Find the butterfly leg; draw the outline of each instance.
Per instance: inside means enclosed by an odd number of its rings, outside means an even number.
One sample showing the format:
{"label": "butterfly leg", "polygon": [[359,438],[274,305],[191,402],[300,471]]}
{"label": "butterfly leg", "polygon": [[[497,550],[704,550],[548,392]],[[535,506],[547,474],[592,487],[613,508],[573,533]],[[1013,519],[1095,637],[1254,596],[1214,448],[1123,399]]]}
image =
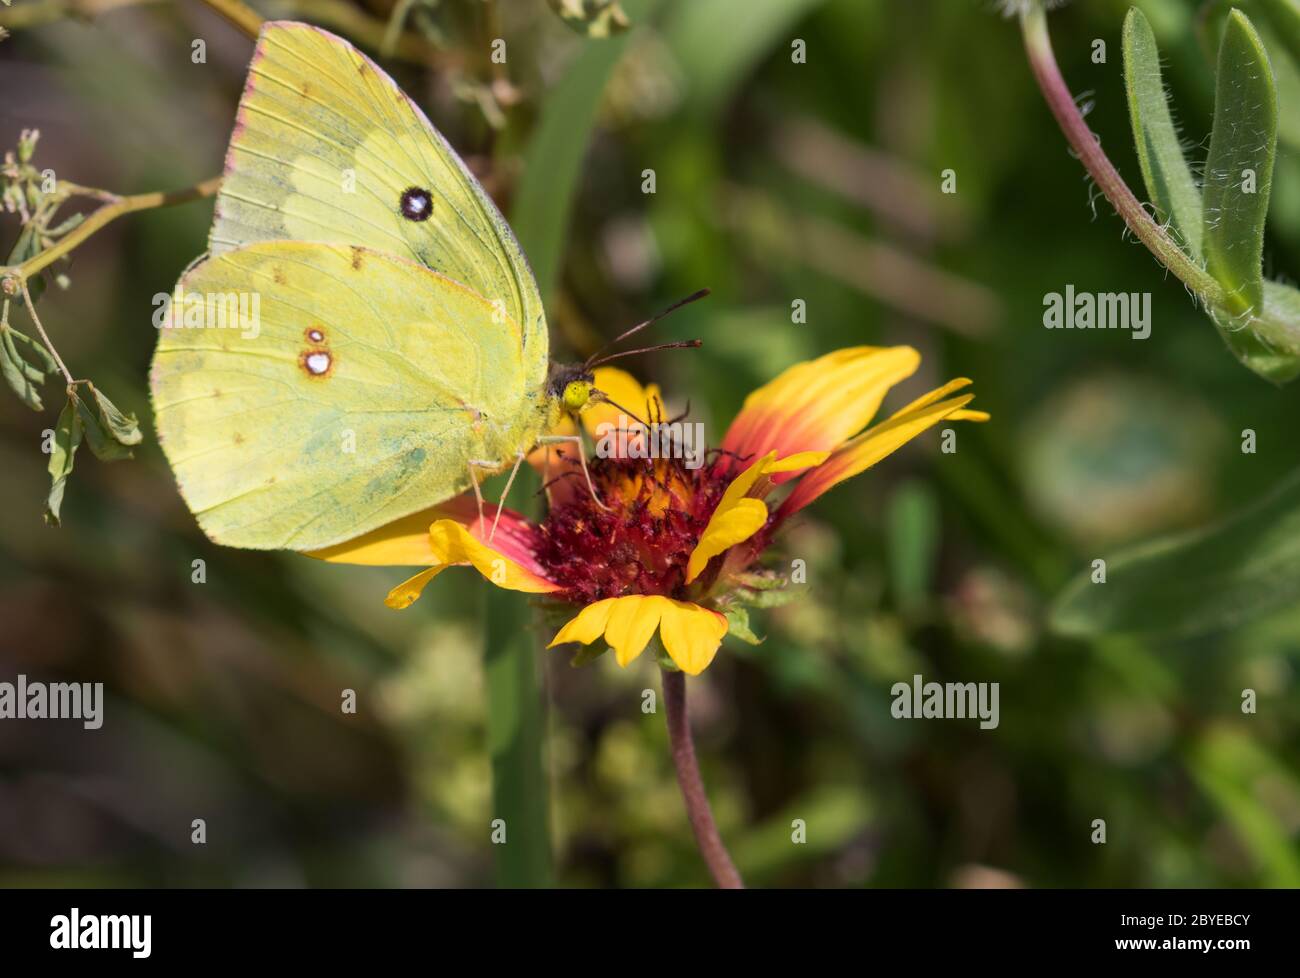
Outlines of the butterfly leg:
{"label": "butterfly leg", "polygon": [[485,469],[495,472],[501,468],[501,463],[481,460],[470,459],[467,464],[472,485],[476,500],[478,515],[477,525],[481,527],[484,523],[483,499],[475,469]]}
{"label": "butterfly leg", "polygon": [[525,452],[518,452],[516,460],[497,506],[497,508],[487,542],[491,544],[499,522],[505,501],[522,462],[525,457]]}
{"label": "butterfly leg", "polygon": [[580,461],[588,487],[594,502],[603,510],[607,511],[611,508],[605,505],[597,493],[592,482],[585,455],[585,451],[581,435],[545,435],[538,439],[538,445],[546,445],[562,443],[574,443],[577,447]]}

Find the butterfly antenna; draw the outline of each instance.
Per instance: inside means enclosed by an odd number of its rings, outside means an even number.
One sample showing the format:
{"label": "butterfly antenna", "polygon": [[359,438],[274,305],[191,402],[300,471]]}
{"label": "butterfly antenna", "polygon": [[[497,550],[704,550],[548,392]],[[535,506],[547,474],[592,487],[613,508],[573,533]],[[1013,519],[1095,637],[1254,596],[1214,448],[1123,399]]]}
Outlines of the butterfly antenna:
{"label": "butterfly antenna", "polygon": [[680,341],[613,353],[587,362],[584,366],[585,371],[617,359],[648,353],[672,349],[689,348],[699,348],[703,342],[697,338],[692,340]]}
{"label": "butterfly antenna", "polygon": [[[682,307],[699,300],[709,295],[712,290],[704,288],[671,305],[653,317],[635,325],[607,343],[590,358],[583,366],[587,370],[614,357],[599,359],[606,350],[645,328],[650,326]],[[634,353],[647,352],[643,350],[629,352]],[[698,346],[700,341],[694,341],[693,345]],[[671,345],[663,348],[677,348]]]}

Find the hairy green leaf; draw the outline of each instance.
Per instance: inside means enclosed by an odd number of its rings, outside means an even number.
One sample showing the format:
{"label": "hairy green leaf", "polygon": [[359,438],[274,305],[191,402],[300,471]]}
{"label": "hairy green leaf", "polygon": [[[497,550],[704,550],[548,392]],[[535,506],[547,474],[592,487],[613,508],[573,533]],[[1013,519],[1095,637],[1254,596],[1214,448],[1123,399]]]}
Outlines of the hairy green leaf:
{"label": "hairy green leaf", "polygon": [[1201,195],[1181,147],[1164,88],[1155,37],[1145,16],[1135,7],[1130,10],[1124,22],[1123,35],[1124,68],[1132,128],[1144,181],[1160,220],[1168,225],[1185,252],[1199,260],[1202,254],[1202,208]]}
{"label": "hairy green leaf", "polygon": [[1107,570],[1105,583],[1093,583],[1091,572],[1080,574],[1060,595],[1051,614],[1052,627],[1060,633],[1088,638],[1105,634],[1183,637],[1233,626],[1293,604],[1300,596],[1300,470],[1271,495],[1223,521],[1204,528],[1165,537],[1106,558]]}
{"label": "hairy green leaf", "polygon": [[1300,375],[1300,291],[1282,282],[1263,281],[1263,306],[1246,320],[1214,315],[1227,344],[1241,361],[1258,374],[1276,383],[1285,383]]}
{"label": "hairy green leaf", "polygon": [[1204,250],[1208,270],[1225,289],[1224,312],[1230,315],[1246,315],[1263,304],[1262,248],[1276,147],[1278,110],[1273,72],[1262,41],[1246,15],[1234,9],[1226,20],[1219,52],[1214,122],[1206,166],[1203,203],[1204,215]]}

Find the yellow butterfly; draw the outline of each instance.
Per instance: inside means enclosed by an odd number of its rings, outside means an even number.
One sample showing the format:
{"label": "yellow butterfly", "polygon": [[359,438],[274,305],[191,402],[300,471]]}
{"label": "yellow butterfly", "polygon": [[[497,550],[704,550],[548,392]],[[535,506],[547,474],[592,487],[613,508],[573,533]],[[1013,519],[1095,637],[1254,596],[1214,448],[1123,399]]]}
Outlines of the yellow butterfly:
{"label": "yellow butterfly", "polygon": [[211,540],[234,547],[310,551],[336,544],[475,488],[480,477],[514,466],[552,430],[566,412],[575,414],[601,395],[593,386],[592,364],[548,367],[548,335],[541,299],[524,255],[503,217],[465,165],[418,108],[376,64],[345,41],[318,28],[291,22],[268,22],[257,41],[228,151],[206,257],[185,272],[173,293],[150,375],[158,435],[188,505]]}

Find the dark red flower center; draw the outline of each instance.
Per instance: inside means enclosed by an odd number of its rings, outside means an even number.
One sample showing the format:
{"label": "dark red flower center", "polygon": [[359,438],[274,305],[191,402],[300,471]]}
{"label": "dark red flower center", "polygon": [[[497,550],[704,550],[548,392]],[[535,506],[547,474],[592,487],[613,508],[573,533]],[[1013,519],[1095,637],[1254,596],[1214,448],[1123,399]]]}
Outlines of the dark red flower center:
{"label": "dark red flower center", "polygon": [[570,473],[563,501],[558,499],[539,528],[537,558],[549,579],[564,587],[563,600],[583,605],[599,600],[631,594],[661,595],[684,599],[687,562],[732,477],[732,466],[707,464],[693,470],[677,459],[601,459],[589,463],[592,482],[607,510],[592,501],[580,469]]}

